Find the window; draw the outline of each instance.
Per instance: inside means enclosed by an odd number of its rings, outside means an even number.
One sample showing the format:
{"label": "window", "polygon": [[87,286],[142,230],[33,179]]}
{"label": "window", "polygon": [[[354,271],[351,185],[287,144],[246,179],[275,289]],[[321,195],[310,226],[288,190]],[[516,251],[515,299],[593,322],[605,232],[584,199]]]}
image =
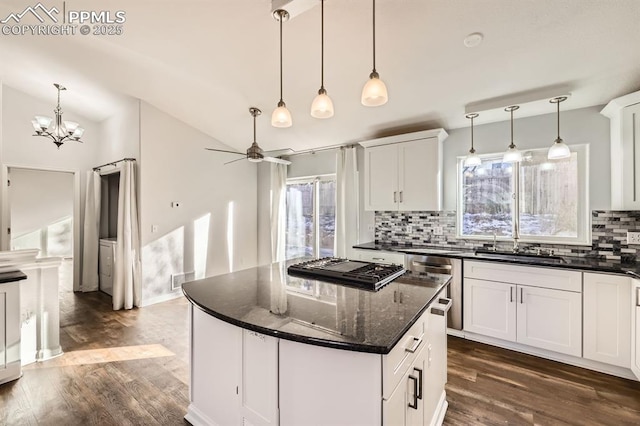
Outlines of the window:
{"label": "window", "polygon": [[572,146],[572,157],[562,160],[547,160],[547,148],[526,151],[520,163],[502,163],[502,154],[482,156],[482,165],[470,167],[463,166],[463,156],[458,161],[459,182],[458,238],[491,238],[495,235],[511,238],[515,235],[526,241],[589,244],[588,187],[587,173],[588,145]]}
{"label": "window", "polygon": [[286,227],[286,258],[290,259],[305,256],[322,257],[333,256],[334,252],[335,230],[335,223],[336,185],[335,174],[315,178],[291,179],[287,180],[286,204],[287,208]]}

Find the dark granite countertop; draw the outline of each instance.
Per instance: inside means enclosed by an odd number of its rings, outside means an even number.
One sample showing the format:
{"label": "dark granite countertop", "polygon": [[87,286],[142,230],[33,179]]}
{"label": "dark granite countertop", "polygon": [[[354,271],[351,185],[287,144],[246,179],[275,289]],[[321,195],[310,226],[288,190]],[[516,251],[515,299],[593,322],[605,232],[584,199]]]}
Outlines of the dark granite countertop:
{"label": "dark granite countertop", "polygon": [[407,273],[375,292],[323,281],[289,276],[286,271],[289,265],[306,259],[295,259],[289,261],[251,268],[223,275],[185,283],[182,288],[185,295],[194,305],[210,315],[237,326],[270,336],[321,346],[363,352],[387,354],[433,301],[438,294],[449,283],[450,275]]}
{"label": "dark granite countertop", "polygon": [[28,277],[21,271],[10,271],[8,272],[4,272],[0,273],[0,284],[9,283],[18,281],[26,279]]}
{"label": "dark granite countertop", "polygon": [[553,267],[569,269],[577,269],[589,272],[601,272],[630,275],[640,280],[640,263],[624,263],[613,261],[608,261],[587,257],[565,256],[559,261],[541,256],[511,256],[504,258],[497,258],[489,255],[475,254],[475,250],[462,248],[437,246],[416,246],[371,242],[352,246],[357,249],[393,251],[411,254],[430,254],[454,258],[489,261],[537,266]]}

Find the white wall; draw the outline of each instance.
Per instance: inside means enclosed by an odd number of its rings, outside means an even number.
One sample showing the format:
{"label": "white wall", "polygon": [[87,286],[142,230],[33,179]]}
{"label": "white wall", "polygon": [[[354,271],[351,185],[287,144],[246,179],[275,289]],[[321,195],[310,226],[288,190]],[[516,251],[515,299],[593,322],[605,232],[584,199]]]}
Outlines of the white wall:
{"label": "white wall", "polygon": [[121,110],[116,114],[104,120],[101,124],[101,137],[96,160],[96,166],[125,158],[134,158],[139,160],[140,148],[140,100],[132,98],[127,102],[122,104]]}
{"label": "white wall", "polygon": [[[224,166],[230,155],[206,151],[205,147],[231,148],[202,133],[142,101],[140,112],[140,160],[139,164],[143,289],[143,304],[148,304],[181,293],[171,290],[171,274],[194,271],[195,266],[205,253],[205,277],[255,266],[257,262],[257,165],[243,160]],[[194,233],[195,221],[209,216],[208,235]],[[229,204],[233,205],[232,224],[229,223]],[[173,201],[180,201],[181,207],[171,207]],[[152,232],[152,226],[157,226],[157,232]]]}
{"label": "white wall", "polygon": [[[611,180],[609,119],[599,114],[602,106],[586,108],[561,112],[560,134],[566,144],[590,144],[590,162],[589,166],[590,178],[590,210],[610,209],[610,184]],[[444,142],[444,210],[456,210],[457,172],[457,157],[466,155],[470,147],[470,128],[448,130],[449,136]],[[520,150],[550,147],[557,135],[556,113],[537,116],[514,119],[514,142]],[[508,121],[482,125],[482,113],[474,124],[474,146],[478,154],[504,152],[510,142],[510,125]]]}

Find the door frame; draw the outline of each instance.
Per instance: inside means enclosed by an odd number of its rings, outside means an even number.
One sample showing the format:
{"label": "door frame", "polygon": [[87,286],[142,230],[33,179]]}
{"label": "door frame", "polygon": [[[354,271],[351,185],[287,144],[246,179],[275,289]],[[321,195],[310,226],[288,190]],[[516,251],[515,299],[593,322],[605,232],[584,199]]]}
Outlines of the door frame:
{"label": "door frame", "polygon": [[7,231],[10,225],[9,186],[8,188],[9,169],[22,169],[35,171],[71,173],[73,176],[73,239],[73,291],[82,291],[81,280],[81,257],[82,253],[81,246],[81,183],[80,170],[49,167],[23,165],[21,164],[5,164],[2,165],[0,186],[2,211],[0,213],[0,250],[10,250],[10,237]]}

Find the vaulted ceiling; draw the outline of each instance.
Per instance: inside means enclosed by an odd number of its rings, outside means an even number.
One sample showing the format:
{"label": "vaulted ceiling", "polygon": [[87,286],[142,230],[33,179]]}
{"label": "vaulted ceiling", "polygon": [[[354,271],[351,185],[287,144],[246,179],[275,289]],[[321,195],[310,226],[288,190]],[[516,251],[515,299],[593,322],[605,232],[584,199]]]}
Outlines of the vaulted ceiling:
{"label": "vaulted ceiling", "polygon": [[[466,126],[465,104],[564,84],[570,88],[571,98],[562,105],[565,110],[606,103],[612,98],[640,89],[640,0],[377,0],[377,69],[389,89],[389,103],[373,109],[360,104],[360,92],[371,70],[371,0],[325,0],[325,86],[335,105],[335,117],[325,120],[312,119],[308,109],[320,85],[320,4],[284,23],[284,98],[293,116],[293,127],[279,130],[270,126],[270,115],[279,100],[278,23],[271,16],[271,0],[66,0],[65,9],[126,11],[123,35],[50,36],[0,35],[0,78],[3,83],[54,103],[53,81],[63,83],[70,89],[65,95],[66,106],[98,121],[115,113],[123,99],[135,96],[238,149],[246,149],[252,138],[252,122],[247,108],[255,105],[264,111],[258,122],[258,141],[266,150],[289,147],[297,150],[357,141],[394,133],[438,127],[451,128]],[[36,4],[37,0],[2,0],[0,18]],[[474,31],[484,34],[484,42],[476,48],[464,47],[463,38]],[[546,111],[521,108],[520,117],[553,111],[553,105]],[[475,123],[509,118],[506,112],[503,118],[481,115]],[[44,6],[62,8],[62,1],[43,1]]]}

